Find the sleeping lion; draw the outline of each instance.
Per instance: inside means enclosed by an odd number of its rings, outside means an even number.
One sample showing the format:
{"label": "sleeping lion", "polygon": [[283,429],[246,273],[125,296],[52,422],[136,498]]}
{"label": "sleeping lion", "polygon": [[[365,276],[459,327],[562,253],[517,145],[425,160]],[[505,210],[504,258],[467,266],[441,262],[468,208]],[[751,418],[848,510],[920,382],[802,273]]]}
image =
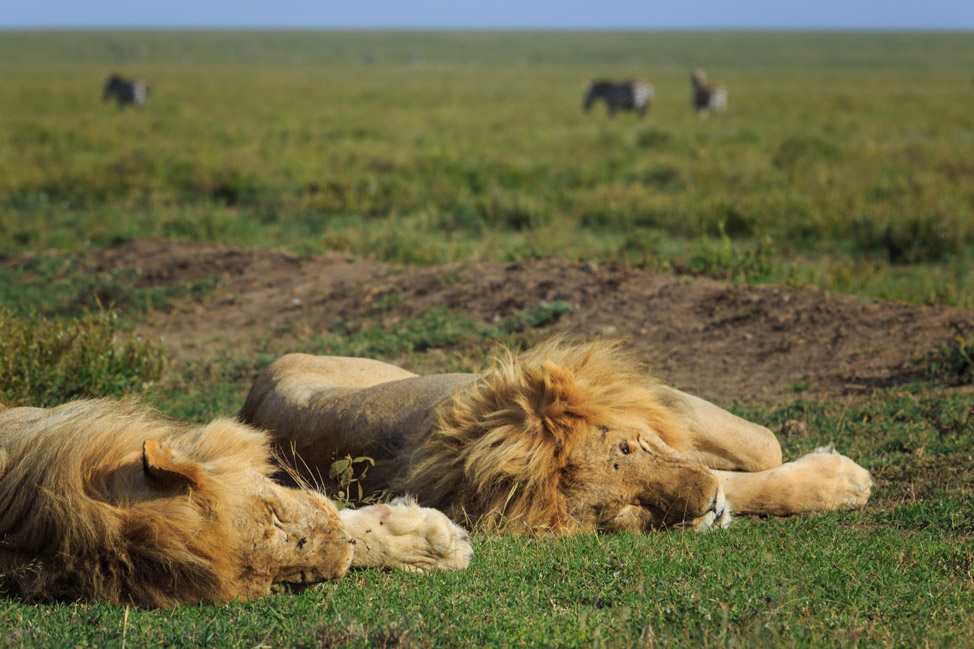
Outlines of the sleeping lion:
{"label": "sleeping lion", "polygon": [[744,420],[708,402],[660,384],[617,341],[575,346],[557,338],[520,355],[507,352],[482,373],[421,376],[385,363],[367,359],[288,354],[259,373],[238,416],[243,421],[271,431],[284,456],[295,456],[304,477],[327,484],[328,467],[338,458],[368,456],[376,463],[361,480],[366,493],[410,493],[422,503],[486,531],[570,533],[597,530],[636,532],[665,528],[704,530],[728,525],[733,512],[763,515],[782,515],[862,507],[871,493],[871,474],[829,446],[783,465],[780,445],[768,429]]}
{"label": "sleeping lion", "polygon": [[340,512],[324,495],[307,489],[286,488],[271,480],[270,443],[263,432],[225,418],[200,427],[172,421],[136,402],[102,399],[72,402],[55,408],[0,408],[0,593],[35,601],[76,600],[163,607],[203,601],[216,602],[254,599],[288,584],[300,587],[343,576],[350,566],[376,566],[413,570],[466,568],[472,554],[468,535],[438,511],[419,507],[407,500]]}

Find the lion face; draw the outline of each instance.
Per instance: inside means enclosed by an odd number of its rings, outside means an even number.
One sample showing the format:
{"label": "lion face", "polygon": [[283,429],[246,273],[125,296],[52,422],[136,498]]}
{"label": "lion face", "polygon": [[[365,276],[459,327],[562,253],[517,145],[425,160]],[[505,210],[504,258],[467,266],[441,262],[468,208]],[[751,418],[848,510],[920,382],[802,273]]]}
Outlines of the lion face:
{"label": "lion face", "polygon": [[352,560],[354,542],[347,534],[334,505],[323,496],[313,491],[289,489],[273,483],[260,475],[256,491],[230,519],[248,588],[258,595],[277,589],[284,583],[294,586],[306,586],[325,580],[339,578],[346,573]]}
{"label": "lion face", "polygon": [[613,344],[562,347],[557,341],[517,357],[509,356],[457,391],[441,408],[436,424],[406,459],[409,469],[393,482],[394,487],[417,494],[456,517],[473,517],[484,529],[503,528],[512,531],[552,530],[560,534],[599,529],[633,533],[666,528],[702,530],[727,524],[731,518],[716,474],[685,453],[692,448],[676,402]]}
{"label": "lion face", "polygon": [[569,511],[584,524],[615,531],[637,533],[655,529],[674,528],[705,530],[715,525],[723,527],[730,522],[730,513],[717,477],[712,471],[686,458],[663,442],[654,431],[636,420],[617,427],[598,426],[584,434],[574,450],[566,468],[563,486]]}
{"label": "lion face", "polygon": [[[238,468],[233,485],[228,485],[208,474],[204,467],[157,440],[147,440],[143,447],[141,478],[148,487],[144,502],[163,509],[168,507],[167,498],[192,496],[203,517],[222,530],[233,547],[229,555],[234,559],[241,597],[256,597],[275,589],[281,584],[306,585],[343,576],[351,563],[353,548],[333,504],[323,496],[313,491],[283,487],[268,478],[260,465]],[[216,422],[211,428],[235,424]]]}

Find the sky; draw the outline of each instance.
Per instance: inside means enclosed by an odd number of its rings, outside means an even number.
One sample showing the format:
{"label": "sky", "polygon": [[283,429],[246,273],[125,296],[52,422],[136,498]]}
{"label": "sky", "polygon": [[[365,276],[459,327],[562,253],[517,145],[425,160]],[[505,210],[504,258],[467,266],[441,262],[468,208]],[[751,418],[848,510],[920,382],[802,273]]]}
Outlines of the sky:
{"label": "sky", "polygon": [[627,0],[496,0],[471,2],[460,0],[249,0],[167,0],[163,2],[131,0],[0,0],[0,29],[119,28],[171,28],[444,29],[775,29],[974,30],[974,0],[699,0],[662,2]]}

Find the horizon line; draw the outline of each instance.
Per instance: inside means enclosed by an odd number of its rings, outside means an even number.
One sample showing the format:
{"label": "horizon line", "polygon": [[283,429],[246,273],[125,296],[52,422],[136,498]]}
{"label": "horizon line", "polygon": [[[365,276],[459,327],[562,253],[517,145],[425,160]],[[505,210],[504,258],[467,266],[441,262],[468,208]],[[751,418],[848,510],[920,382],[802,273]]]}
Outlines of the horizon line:
{"label": "horizon line", "polygon": [[342,25],[319,26],[273,25],[260,26],[248,25],[112,25],[98,26],[70,25],[62,26],[16,25],[9,26],[0,24],[0,32],[61,32],[136,31],[152,32],[179,31],[232,31],[265,32],[451,32],[665,32],[795,32],[819,33],[826,32],[915,33],[974,33],[974,25],[965,27],[949,26],[893,27],[865,26],[745,26],[618,26],[463,26],[383,26]]}

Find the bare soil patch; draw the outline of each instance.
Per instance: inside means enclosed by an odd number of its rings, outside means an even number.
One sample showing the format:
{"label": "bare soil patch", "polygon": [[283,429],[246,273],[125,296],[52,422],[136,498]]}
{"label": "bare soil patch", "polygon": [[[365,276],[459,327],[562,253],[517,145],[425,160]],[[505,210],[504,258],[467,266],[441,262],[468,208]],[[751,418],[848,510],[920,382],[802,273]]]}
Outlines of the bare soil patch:
{"label": "bare soil patch", "polygon": [[403,298],[382,310],[380,324],[389,324],[439,306],[452,309],[491,323],[543,302],[566,301],[574,308],[545,330],[578,338],[623,337],[668,383],[715,400],[777,400],[804,386],[808,395],[856,394],[915,379],[917,359],[952,336],[953,329],[974,330],[974,309],[873,302],[808,288],[747,285],[647,272],[625,266],[584,264],[557,259],[420,268],[396,267],[334,253],[305,260],[286,252],[159,240],[126,242],[95,254],[101,269],[138,269],[144,285],[163,285],[217,275],[223,279],[217,290],[201,302],[183,301],[167,311],[149,314],[142,328],[146,335],[162,336],[178,357],[203,357],[220,349],[251,350],[263,336],[285,341],[328,329],[339,318],[369,320],[378,299],[396,292]]}

